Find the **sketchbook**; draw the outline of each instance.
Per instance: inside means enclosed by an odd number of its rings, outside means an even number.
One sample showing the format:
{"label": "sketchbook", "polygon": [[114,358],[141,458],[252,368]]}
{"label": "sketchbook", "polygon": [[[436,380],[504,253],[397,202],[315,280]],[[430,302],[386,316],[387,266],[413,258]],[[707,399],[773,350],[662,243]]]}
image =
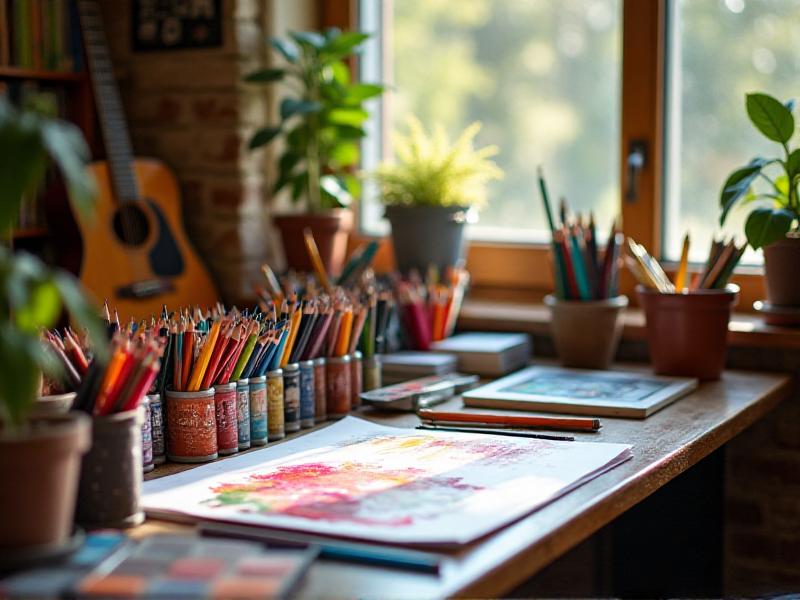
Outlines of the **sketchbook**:
{"label": "sketchbook", "polygon": [[534,366],[463,393],[463,401],[466,406],[551,412],[600,416],[612,416],[645,418],[695,389],[698,384],[698,379],[657,376],[631,372],[611,371],[595,371],[554,367]]}
{"label": "sketchbook", "polygon": [[626,444],[566,442],[465,433],[431,432],[387,427],[350,416],[328,427],[284,443],[144,483],[143,504],[148,516],[193,521],[210,520],[381,542],[409,544],[457,545],[468,543],[531,512],[630,458],[632,448]]}

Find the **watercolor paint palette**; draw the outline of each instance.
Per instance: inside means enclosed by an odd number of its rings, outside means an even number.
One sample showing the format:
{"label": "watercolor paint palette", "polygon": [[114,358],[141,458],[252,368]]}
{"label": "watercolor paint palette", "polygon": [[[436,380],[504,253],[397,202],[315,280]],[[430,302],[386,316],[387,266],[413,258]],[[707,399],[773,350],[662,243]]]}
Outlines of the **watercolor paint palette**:
{"label": "watercolor paint palette", "polygon": [[[81,563],[80,553],[67,565],[23,573],[0,583],[0,596],[10,598],[131,598],[152,599],[235,599],[239,600],[285,598],[293,593],[317,555],[316,549],[266,549],[264,545],[255,542],[199,538],[195,536],[156,535],[137,542],[124,542],[113,547],[95,547]],[[88,561],[92,564],[86,568],[79,568]]]}

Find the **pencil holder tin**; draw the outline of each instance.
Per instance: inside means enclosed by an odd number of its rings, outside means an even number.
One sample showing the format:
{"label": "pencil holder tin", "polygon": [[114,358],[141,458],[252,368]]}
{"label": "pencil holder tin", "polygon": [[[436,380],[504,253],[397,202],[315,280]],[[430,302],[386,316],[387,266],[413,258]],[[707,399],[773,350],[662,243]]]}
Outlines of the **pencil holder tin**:
{"label": "pencil holder tin", "polygon": [[83,457],[76,512],[76,520],[87,529],[128,527],[140,524],[145,519],[140,505],[142,474],[142,457],[141,430],[144,419],[144,409],[140,406],[133,410],[93,418],[91,450]]}
{"label": "pencil holder tin", "polygon": [[337,419],[344,417],[350,412],[352,403],[352,389],[351,382],[352,376],[351,359],[349,355],[338,357],[330,357],[326,359],[326,379],[327,413],[328,418]]}
{"label": "pencil holder tin", "polygon": [[289,363],[283,369],[284,412],[284,428],[287,433],[299,431],[300,427],[300,371],[298,363]]}
{"label": "pencil holder tin", "polygon": [[142,463],[143,473],[151,472],[155,466],[153,458],[153,443],[152,430],[151,411],[149,397],[142,398],[141,405],[143,412],[141,431]]}
{"label": "pencil holder tin", "polygon": [[250,413],[249,384],[247,379],[240,379],[236,385],[237,423],[237,431],[238,447],[240,451],[251,447],[250,436]]}
{"label": "pencil holder tin", "polygon": [[315,422],[315,395],[314,364],[313,360],[308,360],[300,363],[300,375],[299,379],[300,391],[300,420],[302,428],[310,428],[314,426]]}
{"label": "pencil holder tin", "polygon": [[600,300],[563,300],[549,294],[544,300],[551,313],[551,329],[559,361],[563,367],[594,369],[607,369],[614,359],[622,331],[621,311],[628,305],[628,297],[622,296]]}
{"label": "pencil holder tin", "polygon": [[214,385],[215,416],[217,432],[218,455],[229,455],[238,452],[237,388],[236,382]]}
{"label": "pencil holder tin", "polygon": [[363,372],[362,385],[362,391],[371,391],[382,387],[381,364],[378,355],[374,355],[363,359],[362,374]]}
{"label": "pencil holder tin", "polygon": [[361,404],[360,395],[362,391],[362,353],[359,351],[355,351],[351,356],[351,407],[354,409],[358,408]]}
{"label": "pencil holder tin", "polygon": [[651,361],[657,374],[677,376],[696,377],[701,380],[714,380],[720,378],[725,364],[727,349],[728,326],[732,310],[738,300],[739,287],[734,284],[728,284],[725,289],[706,289],[683,293],[664,294],[638,286],[637,291],[640,304],[645,311],[648,347]]}
{"label": "pencil holder tin", "polygon": [[166,461],[166,423],[164,417],[163,403],[160,394],[150,394],[148,396],[151,420],[151,429],[153,452],[153,461],[155,465],[162,464]]}
{"label": "pencil holder tin", "polygon": [[326,358],[318,358],[313,360],[314,368],[314,386],[315,408],[315,421],[318,423],[325,421],[327,417],[326,392]]}
{"label": "pencil holder tin", "polygon": [[266,376],[250,377],[249,382],[250,418],[250,440],[251,446],[263,446],[267,444],[268,436],[267,390]]}
{"label": "pencil holder tin", "polygon": [[284,417],[284,390],[283,369],[276,369],[267,373],[268,399],[268,437],[269,441],[279,440],[285,438]]}
{"label": "pencil holder tin", "polygon": [[214,397],[214,388],[191,392],[166,390],[167,420],[167,456],[171,461],[186,463],[207,462],[218,458],[217,434]]}

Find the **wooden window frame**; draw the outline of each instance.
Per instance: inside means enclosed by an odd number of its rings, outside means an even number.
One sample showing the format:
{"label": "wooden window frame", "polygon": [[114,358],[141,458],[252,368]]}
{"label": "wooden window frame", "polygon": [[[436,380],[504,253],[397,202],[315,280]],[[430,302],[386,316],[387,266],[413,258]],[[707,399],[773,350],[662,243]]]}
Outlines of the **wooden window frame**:
{"label": "wooden window frame", "polygon": [[[662,209],[665,175],[664,148],[665,72],[667,0],[623,0],[622,47],[620,169],[620,209],[624,233],[642,243],[656,256],[662,256]],[[554,289],[548,247],[541,244],[529,244],[470,241],[467,262],[472,278],[472,296],[482,299],[537,301]],[[357,0],[318,0],[319,23],[322,27],[337,26],[343,29],[357,28]],[[764,297],[763,270],[757,267],[737,269],[732,281],[741,287],[738,311],[752,311],[753,301]],[[623,196],[628,183],[627,160],[630,144],[635,141],[644,141],[647,149],[647,159],[639,177],[637,202],[627,202]],[[380,270],[390,270],[394,264],[388,239],[382,239],[375,266]],[[621,291],[636,304],[635,281],[626,270],[621,276]],[[351,237],[351,245],[355,246],[370,238],[358,232]],[[676,265],[667,263],[668,272]]]}

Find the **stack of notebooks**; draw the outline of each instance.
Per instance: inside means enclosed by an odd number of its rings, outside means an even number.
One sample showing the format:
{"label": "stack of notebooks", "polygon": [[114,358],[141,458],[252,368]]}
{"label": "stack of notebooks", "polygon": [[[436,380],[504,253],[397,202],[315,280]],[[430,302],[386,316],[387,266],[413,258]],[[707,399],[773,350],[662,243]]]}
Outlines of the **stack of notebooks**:
{"label": "stack of notebooks", "polygon": [[528,335],[520,333],[471,332],[459,334],[432,344],[432,350],[452,354],[457,357],[458,371],[487,377],[497,377],[510,373],[527,365],[531,356],[531,345]]}
{"label": "stack of notebooks", "polygon": [[454,373],[457,368],[457,358],[454,354],[409,351],[402,351],[385,355],[381,359],[383,385],[389,385],[399,383],[418,378],[430,376],[440,376]]}

